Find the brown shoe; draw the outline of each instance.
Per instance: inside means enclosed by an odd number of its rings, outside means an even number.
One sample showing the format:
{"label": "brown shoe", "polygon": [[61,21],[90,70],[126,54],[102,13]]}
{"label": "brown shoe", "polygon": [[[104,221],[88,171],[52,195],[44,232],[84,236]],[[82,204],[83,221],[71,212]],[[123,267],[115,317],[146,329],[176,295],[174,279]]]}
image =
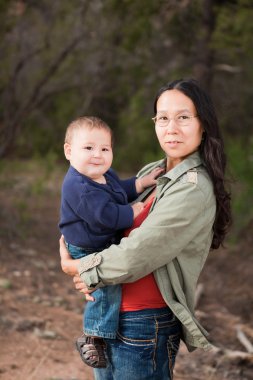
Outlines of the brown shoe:
{"label": "brown shoe", "polygon": [[83,335],[83,336],[77,339],[76,343],[76,347],[84,363],[91,367],[96,368],[104,368],[106,367],[106,363],[105,352],[106,346],[104,341],[103,338]]}

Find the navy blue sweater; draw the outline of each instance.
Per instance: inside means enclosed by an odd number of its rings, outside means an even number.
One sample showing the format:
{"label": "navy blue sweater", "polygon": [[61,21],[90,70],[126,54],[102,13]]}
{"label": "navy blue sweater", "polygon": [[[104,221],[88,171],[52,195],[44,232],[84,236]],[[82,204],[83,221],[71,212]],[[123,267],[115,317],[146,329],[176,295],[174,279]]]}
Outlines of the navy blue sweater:
{"label": "navy blue sweater", "polygon": [[131,226],[133,222],[133,212],[132,207],[127,203],[136,199],[138,195],[136,191],[135,182],[136,176],[122,181],[111,168],[105,174],[106,184],[100,184],[81,174],[71,166],[70,167],[62,184],[61,215],[59,225],[60,230],[67,242],[76,246],[87,248],[102,248],[112,243],[117,231],[122,230]]}

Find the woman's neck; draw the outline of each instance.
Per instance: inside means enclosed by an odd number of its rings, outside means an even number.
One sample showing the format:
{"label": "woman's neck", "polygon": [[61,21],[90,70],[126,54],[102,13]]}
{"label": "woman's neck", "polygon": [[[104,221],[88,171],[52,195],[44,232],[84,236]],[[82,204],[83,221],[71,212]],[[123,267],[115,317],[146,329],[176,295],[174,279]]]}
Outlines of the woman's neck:
{"label": "woman's neck", "polygon": [[182,159],[180,158],[172,158],[167,156],[166,168],[166,172],[170,171],[172,169],[176,166],[181,162],[182,162]]}

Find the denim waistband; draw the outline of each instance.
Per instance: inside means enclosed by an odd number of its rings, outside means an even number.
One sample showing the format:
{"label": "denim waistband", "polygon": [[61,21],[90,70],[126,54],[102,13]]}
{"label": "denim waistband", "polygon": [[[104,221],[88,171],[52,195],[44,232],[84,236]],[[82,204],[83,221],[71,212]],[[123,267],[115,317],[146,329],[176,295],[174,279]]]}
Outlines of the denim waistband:
{"label": "denim waistband", "polygon": [[130,311],[120,312],[120,317],[121,319],[126,318],[133,318],[150,317],[166,315],[172,314],[172,312],[170,308],[168,307],[162,307],[164,308],[146,309],[134,311]]}
{"label": "denim waistband", "polygon": [[107,244],[106,246],[98,248],[84,247],[82,247],[76,246],[70,243],[66,242],[65,243],[65,244],[67,248],[67,249],[71,246],[78,250],[78,251],[83,252],[87,254],[96,253],[96,252],[100,252],[109,247],[111,245]]}

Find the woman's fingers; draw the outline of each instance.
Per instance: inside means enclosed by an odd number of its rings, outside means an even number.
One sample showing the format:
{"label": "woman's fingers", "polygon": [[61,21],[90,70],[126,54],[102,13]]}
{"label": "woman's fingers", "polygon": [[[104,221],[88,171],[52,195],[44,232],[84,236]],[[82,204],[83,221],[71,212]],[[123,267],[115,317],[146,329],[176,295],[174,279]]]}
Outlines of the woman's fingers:
{"label": "woman's fingers", "polygon": [[87,285],[82,281],[79,275],[75,275],[73,278],[73,281],[76,289],[80,292],[84,294],[87,301],[93,301],[95,300],[93,296],[90,295],[90,294],[92,291],[88,289]]}
{"label": "woman's fingers", "polygon": [[79,274],[77,274],[73,277],[73,281],[75,285],[75,287],[80,284],[80,286],[84,287],[86,286],[85,284],[81,279]]}
{"label": "woman's fingers", "polygon": [[84,294],[87,301],[95,301],[94,297],[89,294],[93,291],[90,291],[87,286],[84,282],[83,282],[78,274],[74,274],[77,272],[76,264],[81,260],[73,260],[69,254],[65,244],[64,236],[62,235],[60,239],[59,240],[60,251],[61,261],[62,270],[66,273],[74,276],[73,279],[74,284],[76,289],[80,292]]}
{"label": "woman's fingers", "polygon": [[85,294],[85,297],[86,301],[90,301],[94,302],[95,301],[94,297],[89,294]]}

